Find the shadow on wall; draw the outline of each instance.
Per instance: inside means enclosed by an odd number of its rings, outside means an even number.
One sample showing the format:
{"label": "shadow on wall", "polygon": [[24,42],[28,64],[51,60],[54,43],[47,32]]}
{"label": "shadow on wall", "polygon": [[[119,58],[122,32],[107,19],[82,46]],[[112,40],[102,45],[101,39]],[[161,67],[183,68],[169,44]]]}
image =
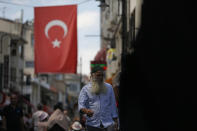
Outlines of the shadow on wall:
{"label": "shadow on wall", "polygon": [[196,22],[194,22],[194,16],[196,16],[196,4],[191,2],[185,2],[178,0],[168,2],[170,1],[144,0],[142,11],[142,26],[137,37],[135,51],[132,55],[127,54],[123,56],[122,63],[124,69],[121,74],[120,83],[120,115],[121,131],[150,131],[157,130],[161,131],[172,130],[197,130],[196,124],[197,110],[196,106],[197,96],[192,87],[197,87],[193,75],[195,75],[194,71],[197,67],[195,63],[197,53],[194,46],[197,41],[195,34]]}

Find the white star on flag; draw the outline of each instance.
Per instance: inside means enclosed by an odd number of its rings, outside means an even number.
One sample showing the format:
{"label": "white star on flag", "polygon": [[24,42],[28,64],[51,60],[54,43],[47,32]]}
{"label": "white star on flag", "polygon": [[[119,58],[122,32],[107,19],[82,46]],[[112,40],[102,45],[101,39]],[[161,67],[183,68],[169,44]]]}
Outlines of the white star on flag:
{"label": "white star on flag", "polygon": [[59,49],[61,41],[59,41],[56,39],[51,43],[53,44],[53,48],[54,48],[58,47]]}

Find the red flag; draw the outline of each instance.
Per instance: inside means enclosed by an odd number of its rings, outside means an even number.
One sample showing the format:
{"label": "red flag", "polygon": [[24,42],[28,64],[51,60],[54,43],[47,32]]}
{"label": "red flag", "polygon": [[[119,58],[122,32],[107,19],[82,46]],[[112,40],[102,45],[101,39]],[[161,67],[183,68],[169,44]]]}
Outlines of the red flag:
{"label": "red flag", "polygon": [[77,63],[77,6],[75,5],[71,5],[67,6],[35,7],[34,11],[35,17],[34,29],[35,43],[35,73],[76,73]]}

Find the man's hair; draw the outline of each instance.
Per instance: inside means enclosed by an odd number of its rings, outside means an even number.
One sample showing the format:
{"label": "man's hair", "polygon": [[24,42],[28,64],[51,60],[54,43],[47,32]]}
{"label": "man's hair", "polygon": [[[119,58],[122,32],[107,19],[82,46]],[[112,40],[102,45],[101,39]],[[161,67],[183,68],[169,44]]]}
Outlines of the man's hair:
{"label": "man's hair", "polygon": [[11,92],[9,96],[12,97],[13,95],[18,97],[18,94],[15,92]]}
{"label": "man's hair", "polygon": [[10,94],[10,98],[11,100],[14,96],[18,101],[19,97],[18,94],[14,93],[12,93]]}
{"label": "man's hair", "polygon": [[59,109],[62,111],[63,111],[63,104],[60,102],[58,102],[58,103],[54,105],[54,110]]}
{"label": "man's hair", "polygon": [[43,109],[43,105],[42,104],[38,104],[37,107],[38,110],[42,110]]}

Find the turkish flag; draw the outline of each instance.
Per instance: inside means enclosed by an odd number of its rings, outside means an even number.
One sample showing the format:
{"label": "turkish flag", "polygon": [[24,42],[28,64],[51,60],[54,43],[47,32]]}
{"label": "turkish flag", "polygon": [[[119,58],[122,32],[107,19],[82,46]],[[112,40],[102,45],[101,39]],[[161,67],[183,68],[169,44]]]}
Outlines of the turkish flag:
{"label": "turkish flag", "polygon": [[34,26],[34,34],[35,44],[34,48],[35,52],[35,73],[76,73],[77,65],[77,6],[75,5],[70,5],[66,6],[62,6],[40,7],[35,7],[34,10],[35,19]]}

